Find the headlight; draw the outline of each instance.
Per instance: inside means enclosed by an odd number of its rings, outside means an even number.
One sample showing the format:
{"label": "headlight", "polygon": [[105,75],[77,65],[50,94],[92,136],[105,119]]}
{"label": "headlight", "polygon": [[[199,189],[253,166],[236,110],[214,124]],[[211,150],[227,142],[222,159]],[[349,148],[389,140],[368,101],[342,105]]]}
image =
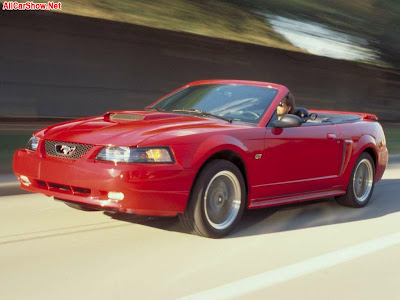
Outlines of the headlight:
{"label": "headlight", "polygon": [[37,137],[33,136],[28,142],[26,146],[27,149],[35,151],[37,149],[38,145],[40,139]]}
{"label": "headlight", "polygon": [[96,160],[117,162],[132,163],[173,163],[172,154],[168,148],[138,148],[134,147],[112,146],[102,148],[96,157]]}

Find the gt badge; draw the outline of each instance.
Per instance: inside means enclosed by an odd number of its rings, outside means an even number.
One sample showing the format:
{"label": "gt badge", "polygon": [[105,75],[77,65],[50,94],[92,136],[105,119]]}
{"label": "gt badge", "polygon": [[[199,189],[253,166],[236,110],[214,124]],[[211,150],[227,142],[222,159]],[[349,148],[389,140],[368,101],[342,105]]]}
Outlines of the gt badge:
{"label": "gt badge", "polygon": [[75,151],[76,147],[71,147],[67,145],[57,144],[56,143],[55,148],[56,153],[68,156],[73,155],[71,154]]}

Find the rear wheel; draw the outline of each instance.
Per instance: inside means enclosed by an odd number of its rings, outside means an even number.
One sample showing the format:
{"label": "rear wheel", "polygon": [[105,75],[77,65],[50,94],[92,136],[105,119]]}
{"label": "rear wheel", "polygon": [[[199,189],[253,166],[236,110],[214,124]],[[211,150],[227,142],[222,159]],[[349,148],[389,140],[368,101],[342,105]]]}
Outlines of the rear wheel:
{"label": "rear wheel", "polygon": [[185,212],[179,216],[182,224],[188,232],[207,237],[214,238],[219,238],[227,235],[237,224],[242,216],[245,205],[246,195],[245,185],[243,177],[239,169],[231,162],[219,159],[212,161],[205,166],[199,175],[194,185]]}
{"label": "rear wheel", "polygon": [[374,183],[375,167],[374,162],[370,154],[364,152],[358,158],[351,175],[348,186],[346,195],[341,196],[336,198],[336,200],[339,204],[350,207],[359,208],[364,207],[369,201],[372,195],[374,187]]}

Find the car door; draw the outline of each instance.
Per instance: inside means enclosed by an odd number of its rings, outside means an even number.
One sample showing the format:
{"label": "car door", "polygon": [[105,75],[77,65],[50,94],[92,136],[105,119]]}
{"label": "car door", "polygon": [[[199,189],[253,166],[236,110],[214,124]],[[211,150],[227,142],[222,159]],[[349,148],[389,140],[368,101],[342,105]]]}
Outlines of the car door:
{"label": "car door", "polygon": [[338,177],[341,165],[343,146],[340,132],[335,125],[329,123],[310,126],[304,124],[298,127],[284,128],[268,128],[266,129],[264,150],[260,164],[262,167],[262,183],[256,187],[257,193],[261,198],[277,197],[288,196],[292,194],[305,194],[314,191],[320,191],[334,189],[337,184]]}

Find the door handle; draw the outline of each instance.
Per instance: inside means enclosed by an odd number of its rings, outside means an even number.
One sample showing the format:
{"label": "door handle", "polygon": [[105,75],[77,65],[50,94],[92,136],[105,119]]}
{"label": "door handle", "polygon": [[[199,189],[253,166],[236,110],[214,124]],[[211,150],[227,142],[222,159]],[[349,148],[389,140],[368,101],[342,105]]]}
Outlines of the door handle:
{"label": "door handle", "polygon": [[336,138],[336,134],[330,133],[327,134],[327,139],[331,139],[335,140]]}

